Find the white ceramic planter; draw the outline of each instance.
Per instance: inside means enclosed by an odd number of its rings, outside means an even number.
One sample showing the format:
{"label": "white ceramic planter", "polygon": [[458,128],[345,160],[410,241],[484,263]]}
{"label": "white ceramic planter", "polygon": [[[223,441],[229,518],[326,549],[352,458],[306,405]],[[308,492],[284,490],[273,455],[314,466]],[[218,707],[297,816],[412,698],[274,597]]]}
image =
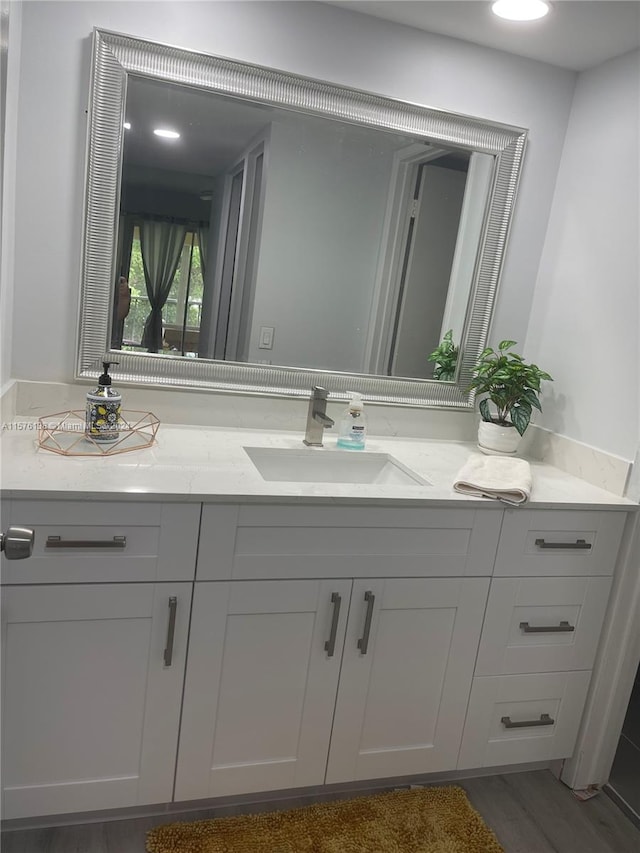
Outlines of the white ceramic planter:
{"label": "white ceramic planter", "polygon": [[492,453],[505,454],[507,455],[516,453],[521,437],[515,427],[511,425],[507,426],[481,420],[479,424],[478,435],[478,445],[480,450]]}

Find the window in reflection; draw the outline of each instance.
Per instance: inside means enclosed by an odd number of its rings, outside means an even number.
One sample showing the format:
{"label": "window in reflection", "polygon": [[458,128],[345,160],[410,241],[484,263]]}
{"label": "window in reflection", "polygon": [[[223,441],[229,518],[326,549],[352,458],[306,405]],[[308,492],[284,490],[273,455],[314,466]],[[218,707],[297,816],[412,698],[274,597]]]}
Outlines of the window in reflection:
{"label": "window in reflection", "polygon": [[[202,313],[204,254],[201,250],[199,232],[193,228],[187,231],[179,256],[177,267],[172,279],[166,300],[161,309],[162,338],[157,351],[192,357],[197,354]],[[145,340],[145,327],[152,310],[145,279],[141,242],[140,227],[135,225],[132,232],[131,246],[127,248],[128,268],[120,279],[116,304],[116,319],[112,341],[113,348],[136,352],[147,352],[149,347]]]}

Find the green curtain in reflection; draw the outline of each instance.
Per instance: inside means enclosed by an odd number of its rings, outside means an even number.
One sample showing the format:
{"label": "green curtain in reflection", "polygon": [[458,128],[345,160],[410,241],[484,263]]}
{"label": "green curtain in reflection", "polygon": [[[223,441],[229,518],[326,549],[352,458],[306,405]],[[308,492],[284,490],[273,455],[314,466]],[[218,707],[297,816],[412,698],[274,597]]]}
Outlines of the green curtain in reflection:
{"label": "green curtain in reflection", "polygon": [[206,270],[207,256],[209,232],[209,224],[207,223],[203,225],[201,223],[198,228],[198,239],[200,254],[201,267],[203,279],[204,279]]}
{"label": "green curtain in reflection", "polygon": [[152,308],[145,323],[142,339],[142,346],[147,348],[148,352],[157,352],[162,349],[162,310],[167,300],[180,259],[186,236],[186,224],[177,222],[145,220],[140,224],[140,244],[147,294]]}

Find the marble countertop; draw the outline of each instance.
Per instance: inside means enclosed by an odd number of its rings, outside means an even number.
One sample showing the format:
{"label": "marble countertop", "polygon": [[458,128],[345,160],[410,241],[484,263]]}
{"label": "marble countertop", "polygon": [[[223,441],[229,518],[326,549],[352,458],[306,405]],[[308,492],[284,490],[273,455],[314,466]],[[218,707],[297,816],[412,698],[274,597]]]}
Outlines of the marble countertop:
{"label": "marble countertop", "polygon": [[[366,452],[388,454],[427,481],[427,485],[381,485],[338,483],[272,482],[264,480],[247,455],[244,447],[267,447],[295,449],[314,454],[354,454],[335,447],[335,436],[326,436],[324,448],[305,448],[297,432],[161,425],[154,447],[99,458],[62,456],[38,448],[36,429],[6,430],[2,432],[2,463],[0,484],[4,498],[164,500],[221,502],[226,501],[260,502],[353,503],[381,504],[392,500],[400,504],[427,505],[483,505],[501,507],[497,501],[463,496],[453,490],[452,485],[460,468],[478,447],[470,443],[368,436]],[[638,505],[543,463],[531,460],[533,488],[529,505],[538,507],[597,508],[631,509]]]}

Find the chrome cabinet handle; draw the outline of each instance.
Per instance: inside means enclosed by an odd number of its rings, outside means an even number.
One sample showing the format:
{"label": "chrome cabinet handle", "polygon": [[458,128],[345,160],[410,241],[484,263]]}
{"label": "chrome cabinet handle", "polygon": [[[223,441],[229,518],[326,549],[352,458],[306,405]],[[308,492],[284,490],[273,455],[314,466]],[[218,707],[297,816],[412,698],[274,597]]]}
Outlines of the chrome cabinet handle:
{"label": "chrome cabinet handle", "polygon": [[546,542],[544,538],[539,538],[535,540],[535,545],[540,549],[589,550],[592,548],[592,544],[583,539],[578,539],[574,542]]}
{"label": "chrome cabinet handle", "polygon": [[177,597],[171,596],[168,603],[169,609],[169,616],[167,632],[166,646],[164,650],[164,663],[165,667],[170,667],[172,664],[173,649],[174,641],[177,606]]}
{"label": "chrome cabinet handle", "polygon": [[33,529],[17,526],[10,526],[7,530],[6,534],[0,532],[0,552],[4,552],[6,560],[26,559],[32,555],[35,536]]}
{"label": "chrome cabinet handle", "polygon": [[506,729],[530,727],[537,727],[554,725],[556,721],[544,712],[539,719],[518,721],[515,722],[511,720],[510,716],[505,716],[501,717],[501,722]]}
{"label": "chrome cabinet handle", "polygon": [[341,604],[341,597],[339,593],[333,592],[331,596],[331,602],[333,605],[333,612],[329,639],[325,642],[324,647],[327,653],[327,657],[331,657],[334,655]]}
{"label": "chrome cabinet handle", "polygon": [[93,548],[100,549],[113,548],[124,549],[126,546],[126,536],[114,536],[113,539],[101,540],[67,540],[63,539],[59,536],[48,536],[45,548],[57,548],[61,549],[72,548],[77,548],[88,549]]}
{"label": "chrome cabinet handle", "polygon": [[366,591],[364,595],[364,599],[367,605],[363,635],[357,642],[357,647],[363,656],[367,653],[369,639],[375,599],[375,595],[370,591]]}
{"label": "chrome cabinet handle", "polygon": [[548,626],[533,626],[528,622],[520,622],[519,625],[520,629],[525,633],[566,633],[575,631],[575,627],[568,622],[563,620],[558,625]]}

